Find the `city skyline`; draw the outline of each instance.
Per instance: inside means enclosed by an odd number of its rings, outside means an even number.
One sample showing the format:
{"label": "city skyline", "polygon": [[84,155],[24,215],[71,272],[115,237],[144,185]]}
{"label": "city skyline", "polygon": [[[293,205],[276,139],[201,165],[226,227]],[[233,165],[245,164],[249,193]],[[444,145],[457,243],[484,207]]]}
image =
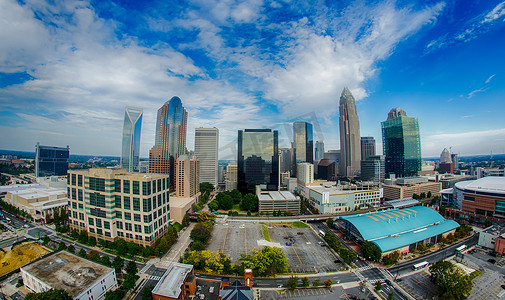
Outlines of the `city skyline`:
{"label": "city skyline", "polygon": [[338,97],[343,87],[348,86],[356,99],[361,135],[374,137],[380,153],[382,148],[380,123],[391,108],[401,107],[419,119],[423,157],[438,157],[444,147],[462,155],[505,153],[505,130],[500,113],[505,107],[505,68],[500,49],[505,46],[504,33],[505,2],[495,1],[460,3],[449,1],[419,1],[366,3],[354,1],[328,5],[321,3],[248,2],[240,3],[217,1],[177,5],[169,8],[156,3],[130,4],[104,1],[99,3],[78,2],[52,3],[6,0],[1,15],[7,25],[0,31],[3,41],[0,59],[0,149],[30,151],[37,141],[47,145],[70,145],[73,154],[120,155],[124,106],[135,106],[144,108],[141,148],[141,157],[145,158],[154,141],[157,108],[173,96],[180,96],[189,112],[187,143],[188,149],[194,149],[194,127],[217,127],[220,131],[220,159],[234,159],[236,155],[236,130],[243,128],[270,128],[279,130],[279,147],[290,147],[290,133],[284,129],[295,121],[306,121],[314,124],[314,139],[324,141],[326,149],[339,149],[338,118]]}

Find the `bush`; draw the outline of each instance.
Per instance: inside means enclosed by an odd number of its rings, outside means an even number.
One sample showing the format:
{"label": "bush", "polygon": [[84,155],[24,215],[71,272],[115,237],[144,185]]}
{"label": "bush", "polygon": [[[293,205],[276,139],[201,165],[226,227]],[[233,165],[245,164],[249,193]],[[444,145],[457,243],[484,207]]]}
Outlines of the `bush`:
{"label": "bush", "polygon": [[320,278],[316,278],[316,280],[315,278],[312,284],[315,288],[316,287],[320,285]]}
{"label": "bush", "polygon": [[24,285],[23,279],[21,278],[19,278],[17,282],[16,287],[18,288]]}
{"label": "bush", "polygon": [[302,280],[302,286],[305,287],[309,287],[310,283],[309,279],[306,277],[305,276]]}
{"label": "bush", "polygon": [[333,282],[331,281],[333,280],[329,278],[325,280],[324,283],[327,288],[331,287],[331,286]]}
{"label": "bush", "polygon": [[288,280],[287,285],[290,290],[293,290],[297,288],[298,286],[298,284],[299,278],[295,276],[291,276]]}

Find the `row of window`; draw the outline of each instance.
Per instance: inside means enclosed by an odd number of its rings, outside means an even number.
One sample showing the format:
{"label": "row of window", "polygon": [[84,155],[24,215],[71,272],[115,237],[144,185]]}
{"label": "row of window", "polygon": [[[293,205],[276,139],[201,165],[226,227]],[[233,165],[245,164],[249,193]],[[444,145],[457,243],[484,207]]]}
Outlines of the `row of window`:
{"label": "row of window", "polygon": [[67,178],[67,184],[70,185],[78,186],[82,187],[83,185],[83,175],[78,175],[74,173],[75,174],[68,175]]}
{"label": "row of window", "polygon": [[[125,196],[121,197],[120,195],[115,195],[114,201],[114,208],[122,208],[126,210],[131,210],[133,206],[133,211],[140,211],[140,198]],[[148,198],[142,199],[142,212],[150,212],[158,207],[160,207],[168,202],[168,197],[167,193],[163,193],[152,197],[154,198]]]}
{"label": "row of window", "polygon": [[[161,179],[155,180],[148,182],[142,182],[142,195],[147,196],[151,195],[153,193],[160,192],[167,189],[169,187],[168,178]],[[136,195],[140,195],[140,182],[138,181],[123,180],[119,179],[115,179],[114,184],[115,184],[114,189],[115,192],[121,192],[129,194],[132,193]]]}

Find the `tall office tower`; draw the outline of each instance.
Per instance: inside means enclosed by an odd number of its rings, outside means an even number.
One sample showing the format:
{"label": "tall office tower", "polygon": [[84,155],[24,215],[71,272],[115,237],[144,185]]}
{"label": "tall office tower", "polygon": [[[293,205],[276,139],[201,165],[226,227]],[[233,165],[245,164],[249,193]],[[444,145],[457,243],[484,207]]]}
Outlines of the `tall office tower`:
{"label": "tall office tower", "polygon": [[62,176],[67,175],[69,159],[69,145],[65,148],[60,147],[44,146],[43,147],[38,141],[35,147],[35,177],[58,176]]}
{"label": "tall office tower", "polygon": [[313,163],[313,150],[314,146],[313,137],[313,127],[311,123],[305,122],[293,122],[293,133],[292,154],[292,158],[293,172],[292,174],[296,176],[297,164],[304,162]]}
{"label": "tall office tower", "polygon": [[376,151],[375,147],[376,143],[374,138],[372,137],[361,137],[361,160],[365,160],[370,156],[374,156],[376,155]]}
{"label": "tall office tower", "polygon": [[299,184],[306,185],[314,182],[314,165],[311,163],[298,163],[297,166],[297,181]]}
{"label": "tall office tower", "polygon": [[237,163],[236,161],[232,161],[230,162],[229,162],[226,168],[226,173],[225,188],[228,192],[232,190],[237,189]]}
{"label": "tall office tower", "polygon": [[195,155],[186,154],[178,157],[176,161],[176,197],[185,198],[189,198],[194,196],[199,193],[200,175],[200,171],[201,167],[200,162]]}
{"label": "tall office tower", "polygon": [[324,142],[322,141],[317,141],[315,145],[315,160],[317,160],[318,161],[323,159],[324,157]]}
{"label": "tall office tower", "polygon": [[440,156],[440,163],[452,163],[451,155],[447,148],[444,148]]}
{"label": "tall office tower", "polygon": [[130,107],[126,107],[125,112],[124,123],[123,127],[122,148],[120,166],[130,172],[139,171],[140,146],[141,130],[143,111],[141,108]]}
{"label": "tall office tower", "polygon": [[255,193],[256,185],[263,185],[263,188],[269,190],[277,190],[279,182],[279,170],[278,137],[278,131],[269,129],[247,129],[238,131],[238,190],[243,193]]}
{"label": "tall office tower", "polygon": [[421,150],[419,128],[417,117],[408,117],[405,111],[400,108],[393,108],[388,114],[388,120],[381,122],[383,143],[383,152],[385,156],[385,174],[395,174],[396,177],[401,177],[416,176],[421,169],[422,162],[421,157]]}
{"label": "tall office tower", "polygon": [[130,173],[123,169],[92,168],[88,170],[69,170],[67,183],[68,197],[68,212],[70,229],[83,230],[87,231],[90,236],[112,242],[120,238],[145,246],[153,246],[156,240],[164,235],[170,222],[169,207],[169,180],[168,175],[154,174]]}
{"label": "tall office tower", "polygon": [[291,149],[289,148],[280,148],[279,160],[280,162],[280,172],[288,172],[292,173],[292,163],[291,165],[292,158]]}
{"label": "tall office tower", "polygon": [[173,97],[168,101],[158,110],[155,139],[155,144],[150,151],[149,156],[149,173],[170,174],[170,189],[175,190],[175,160],[181,155],[186,154],[186,141],[187,119],[188,114],[182,104],[181,99],[177,97]]}
{"label": "tall office tower", "polygon": [[454,153],[451,154],[451,159],[453,164],[453,168],[456,170],[459,169],[459,163],[458,154]]}
{"label": "tall office tower", "polygon": [[372,181],[375,183],[379,183],[383,181],[385,177],[385,161],[384,156],[380,155],[369,156],[366,160],[361,161],[361,179],[364,181]]}
{"label": "tall office tower", "polygon": [[343,177],[354,177],[360,170],[361,149],[360,146],[360,129],[355,100],[353,96],[347,87],[345,87],[340,97],[339,112],[340,141],[341,153],[339,164],[339,175]]}
{"label": "tall office tower", "polygon": [[219,165],[218,168],[218,183],[224,183],[225,181],[225,166],[223,165]]}
{"label": "tall office tower", "polygon": [[216,128],[195,128],[195,149],[194,153],[200,162],[200,182],[208,182],[212,184],[216,187],[218,183],[218,152],[219,130]]}

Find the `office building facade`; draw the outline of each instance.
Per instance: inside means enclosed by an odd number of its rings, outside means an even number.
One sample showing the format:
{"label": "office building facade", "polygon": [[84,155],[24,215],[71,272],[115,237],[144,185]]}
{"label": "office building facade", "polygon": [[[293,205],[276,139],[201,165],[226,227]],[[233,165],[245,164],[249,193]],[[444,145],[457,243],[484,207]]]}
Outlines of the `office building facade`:
{"label": "office building facade", "polygon": [[314,182],[314,165],[311,163],[298,163],[297,166],[297,180],[298,184],[306,185]]}
{"label": "office building facade", "polygon": [[229,162],[226,168],[225,190],[230,191],[236,189],[237,189],[237,176],[238,168],[237,163],[236,161],[232,161],[230,162]]}
{"label": "office building facade", "polygon": [[361,160],[361,179],[364,181],[372,181],[375,183],[379,183],[383,181],[385,177],[385,161],[384,156],[380,155],[373,155],[375,156],[370,156],[365,160]]}
{"label": "office building facade", "polygon": [[318,161],[323,159],[324,157],[324,142],[322,141],[317,141],[315,145],[315,160],[317,160]]}
{"label": "office building facade", "polygon": [[293,122],[293,134],[292,153],[293,175],[296,176],[297,164],[304,162],[313,163],[313,150],[314,146],[313,137],[313,127],[311,123],[305,122]]}
{"label": "office building facade", "polygon": [[256,185],[261,185],[268,190],[277,190],[279,182],[279,165],[278,142],[278,131],[269,129],[247,129],[238,131],[238,190],[243,193],[255,193],[256,189]]}
{"label": "office building facade", "polygon": [[130,107],[126,107],[123,127],[122,146],[120,165],[129,172],[139,171],[140,148],[141,130],[143,111],[141,108]]}
{"label": "office building facade", "polygon": [[195,155],[180,155],[176,162],[176,197],[193,197],[199,193],[200,175],[200,171],[201,167],[200,162]]}
{"label": "office building facade", "polygon": [[280,172],[287,172],[292,173],[292,162],[291,164],[292,158],[292,153],[290,148],[279,148],[279,154],[280,168]]}
{"label": "office building facade", "polygon": [[104,169],[95,168],[87,170],[72,170],[68,172],[68,181],[67,190],[69,200],[68,209],[70,229],[86,230],[90,236],[100,239],[111,241],[120,238],[145,246],[152,246],[158,237],[163,236],[169,223],[169,176],[162,174],[129,173],[124,169]]}
{"label": "office building facade", "polygon": [[377,155],[376,154],[376,143],[374,138],[372,137],[361,137],[361,159],[362,161],[367,159],[368,157]]}
{"label": "office building facade", "polygon": [[160,108],[157,113],[157,118],[155,140],[155,144],[150,151],[149,156],[149,172],[159,174],[170,174],[170,187],[173,191],[175,187],[175,160],[181,155],[186,154],[186,142],[187,120],[188,115],[186,110],[183,106],[180,97],[173,97]]}
{"label": "office building facade", "polygon": [[219,130],[216,128],[195,128],[195,149],[194,153],[200,162],[200,182],[208,182],[217,187],[218,181],[218,154],[219,134]]}
{"label": "office building facade", "polygon": [[421,157],[421,149],[418,119],[414,117],[408,117],[402,108],[394,108],[389,112],[387,121],[381,122],[383,143],[383,152],[385,156],[385,170],[386,174],[395,174],[396,177],[401,177],[416,176],[421,169],[422,162]]}
{"label": "office building facade", "polygon": [[35,149],[35,176],[37,177],[58,176],[62,176],[66,175],[68,170],[69,156],[69,145],[65,148],[60,147],[44,146],[37,142]]}
{"label": "office building facade", "polygon": [[355,177],[360,170],[361,151],[360,138],[360,131],[359,120],[355,103],[355,99],[347,87],[345,87],[340,97],[339,112],[340,144],[339,176],[346,177]]}

